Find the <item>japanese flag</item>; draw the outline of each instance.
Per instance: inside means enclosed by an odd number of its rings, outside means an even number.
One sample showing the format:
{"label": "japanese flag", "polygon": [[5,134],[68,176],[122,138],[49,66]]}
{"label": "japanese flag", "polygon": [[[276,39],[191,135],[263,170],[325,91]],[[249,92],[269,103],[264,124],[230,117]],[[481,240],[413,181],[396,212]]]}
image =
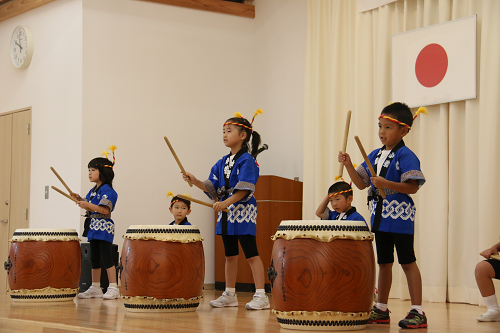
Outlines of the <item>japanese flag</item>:
{"label": "japanese flag", "polygon": [[392,101],[406,102],[410,107],[417,107],[475,98],[476,94],[476,15],[448,22],[410,31],[392,36]]}

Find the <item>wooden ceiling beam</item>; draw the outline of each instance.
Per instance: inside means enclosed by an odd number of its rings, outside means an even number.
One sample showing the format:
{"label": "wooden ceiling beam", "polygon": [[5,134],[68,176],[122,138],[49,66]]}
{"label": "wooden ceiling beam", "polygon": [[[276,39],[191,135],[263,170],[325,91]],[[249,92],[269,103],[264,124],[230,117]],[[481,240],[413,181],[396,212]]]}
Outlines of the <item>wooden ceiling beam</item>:
{"label": "wooden ceiling beam", "polygon": [[135,0],[138,1],[143,1],[156,3],[183,7],[208,11],[228,14],[240,16],[250,18],[255,18],[255,6],[227,1],[217,0]]}
{"label": "wooden ceiling beam", "polygon": [[[255,18],[255,6],[227,1],[217,0],[135,0],[138,1],[143,1],[189,8],[235,15],[250,18]],[[4,21],[57,0],[0,0],[0,22]]]}
{"label": "wooden ceiling beam", "polygon": [[56,0],[11,0],[3,3],[2,5],[0,1],[0,22],[4,21],[19,15],[27,12],[33,9],[40,7]]}

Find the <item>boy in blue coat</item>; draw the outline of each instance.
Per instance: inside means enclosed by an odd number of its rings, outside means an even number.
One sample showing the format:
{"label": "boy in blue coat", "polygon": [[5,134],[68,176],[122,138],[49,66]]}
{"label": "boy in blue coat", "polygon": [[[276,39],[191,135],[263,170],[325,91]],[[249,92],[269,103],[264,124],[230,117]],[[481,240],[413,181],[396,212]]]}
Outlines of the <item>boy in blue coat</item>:
{"label": "boy in blue coat", "polygon": [[[348,154],[339,152],[339,162],[343,162],[354,184],[360,189],[369,188],[368,197],[371,202],[371,220],[372,230],[375,234],[377,261],[379,265],[378,296],[378,302],[373,308],[368,323],[391,323],[387,304],[392,281],[392,268],[394,260],[394,246],[398,255],[398,260],[406,276],[412,305],[407,317],[399,322],[399,326],[403,328],[427,328],[427,319],[422,309],[422,284],[421,277],[414,252],[414,225],[416,209],[410,194],[414,194],[425,182],[424,176],[420,169],[420,163],[418,158],[410,149],[405,146],[403,139],[409,132],[414,119],[419,113],[426,110],[419,110],[414,118],[407,104],[397,102],[384,107],[379,118],[379,138],[384,146],[370,153],[368,157],[376,174],[371,176],[365,161],[355,169]],[[383,201],[377,188],[383,188],[387,196]]]}

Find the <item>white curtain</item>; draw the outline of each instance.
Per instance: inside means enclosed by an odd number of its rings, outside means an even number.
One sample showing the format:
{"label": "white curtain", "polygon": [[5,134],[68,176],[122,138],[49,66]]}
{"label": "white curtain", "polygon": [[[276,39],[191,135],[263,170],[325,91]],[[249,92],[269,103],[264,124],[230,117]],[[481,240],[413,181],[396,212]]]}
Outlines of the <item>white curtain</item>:
{"label": "white curtain", "polygon": [[[377,117],[391,99],[391,35],[472,15],[477,15],[477,99],[428,106],[428,114],[417,118],[405,142],[418,156],[427,182],[413,197],[417,207],[415,246],[417,261],[422,274],[424,301],[481,303],[474,276],[474,267],[480,259],[479,252],[498,242],[500,231],[499,207],[496,192],[500,187],[500,176],[494,173],[500,161],[500,0],[401,0],[364,13],[358,13],[356,0],[308,0],[308,41],[305,92],[304,131],[304,219],[314,219],[314,212],[338,173],[337,153],[341,148],[347,110],[353,110],[347,149],[357,165],[363,161],[353,137],[358,134],[367,152],[381,146],[377,133]],[[405,276],[400,266],[395,264],[391,297],[409,299]],[[354,204],[368,221],[369,215],[366,204],[366,191],[354,190]]]}

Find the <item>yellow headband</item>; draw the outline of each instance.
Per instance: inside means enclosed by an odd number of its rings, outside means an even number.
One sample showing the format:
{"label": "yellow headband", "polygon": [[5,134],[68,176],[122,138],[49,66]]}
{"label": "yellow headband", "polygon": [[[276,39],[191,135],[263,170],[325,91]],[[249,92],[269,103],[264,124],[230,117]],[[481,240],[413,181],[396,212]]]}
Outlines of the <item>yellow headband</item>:
{"label": "yellow headband", "polygon": [[392,118],[388,116],[382,115],[381,116],[380,114],[379,119],[384,118],[382,119],[386,119],[393,122],[406,127],[409,129],[411,129],[411,127],[405,123],[401,122],[396,119]]}
{"label": "yellow headband", "polygon": [[[411,129],[411,127],[405,123],[401,122],[398,120],[385,115],[380,115],[378,119],[383,118],[401,125],[406,127],[409,129]],[[417,111],[413,118],[413,120],[415,120],[419,114],[427,114],[427,108],[423,107],[420,107]]]}
{"label": "yellow headband", "polygon": [[337,192],[332,193],[327,196],[330,198],[331,198],[335,196],[343,193],[352,192],[352,187],[351,189]]}
{"label": "yellow headband", "polygon": [[[248,129],[252,131],[253,133],[253,127],[252,129],[253,122],[256,116],[259,114],[263,113],[264,112],[260,109],[257,109],[254,113],[254,115],[251,122],[249,123],[251,124],[250,127],[240,123],[232,122],[226,122],[222,125],[224,126],[229,125],[234,125],[243,127]],[[244,117],[239,112],[235,112],[235,117],[238,117],[244,119]]]}

